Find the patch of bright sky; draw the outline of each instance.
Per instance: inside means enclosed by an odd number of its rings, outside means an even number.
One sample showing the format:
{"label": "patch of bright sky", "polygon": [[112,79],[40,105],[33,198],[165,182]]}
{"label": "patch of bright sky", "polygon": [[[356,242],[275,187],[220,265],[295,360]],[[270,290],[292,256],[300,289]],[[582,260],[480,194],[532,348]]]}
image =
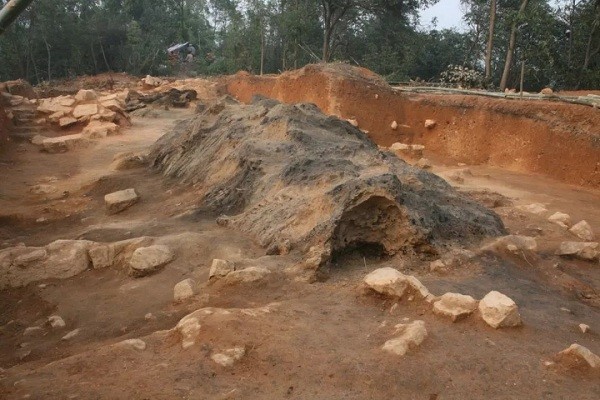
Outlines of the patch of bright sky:
{"label": "patch of bright sky", "polygon": [[423,29],[428,31],[434,28],[432,21],[435,17],[437,19],[437,23],[435,29],[455,29],[461,31],[467,30],[463,20],[464,11],[459,0],[441,0],[434,5],[420,11],[420,24]]}

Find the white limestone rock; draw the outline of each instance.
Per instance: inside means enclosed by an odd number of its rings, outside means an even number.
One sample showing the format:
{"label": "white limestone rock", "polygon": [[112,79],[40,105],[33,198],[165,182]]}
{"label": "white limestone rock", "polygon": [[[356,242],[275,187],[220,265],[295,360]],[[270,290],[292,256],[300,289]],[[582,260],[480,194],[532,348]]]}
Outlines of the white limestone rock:
{"label": "white limestone rock", "polygon": [[235,265],[232,261],[217,259],[213,259],[209,274],[209,279],[215,278],[219,278],[224,277],[230,273],[235,271]]}
{"label": "white limestone rock", "polygon": [[63,336],[61,340],[67,341],[75,337],[80,333],[80,329],[78,328],[69,332],[65,335]]}
{"label": "white limestone rock", "polygon": [[386,351],[399,356],[403,356],[410,350],[420,345],[424,341],[427,336],[427,331],[425,327],[425,321],[417,320],[407,324],[400,324],[396,325],[397,330],[396,332],[399,336],[389,340],[382,346],[382,350]]}
{"label": "white limestone rock", "polygon": [[83,102],[92,101],[97,99],[97,95],[95,91],[93,90],[87,90],[83,89],[78,91],[78,92],[75,96],[75,100],[79,102]]}
{"label": "white limestone rock", "polygon": [[585,260],[593,260],[597,259],[600,255],[600,244],[596,242],[562,242],[559,248],[556,253],[557,255],[569,257],[569,256],[579,258]]}
{"label": "white limestone rock", "polygon": [[144,351],[146,348],[146,344],[143,340],[139,339],[128,339],[122,341],[117,344],[118,346],[126,348],[130,348],[139,351]]}
{"label": "white limestone rock", "polygon": [[104,197],[106,208],[108,214],[116,214],[125,210],[133,205],[139,201],[139,197],[134,188],[131,188],[119,191],[108,194]]}
{"label": "white limestone rock", "polygon": [[58,329],[66,327],[66,324],[62,317],[61,317],[57,315],[53,315],[49,317],[48,318],[48,322],[52,328],[57,329]]}
{"label": "white limestone rock", "polygon": [[560,226],[565,229],[568,229],[571,225],[571,218],[568,214],[559,212],[556,212],[548,218],[548,222],[549,221]]}
{"label": "white limestone rock", "polygon": [[262,267],[248,267],[243,269],[231,272],[224,277],[224,281],[229,284],[249,283],[253,283],[264,279],[272,273],[269,269]]}
{"label": "white limestone rock", "polygon": [[486,323],[494,328],[511,327],[518,326],[522,324],[521,318],[516,304],[513,300],[501,293],[496,291],[490,291],[479,303],[479,310],[483,319]]}
{"label": "white limestone rock", "polygon": [[444,293],[439,300],[434,303],[433,312],[436,314],[448,317],[454,322],[467,317],[477,309],[478,303],[473,297],[456,293]]}
{"label": "white limestone rock", "polygon": [[196,294],[196,284],[194,280],[189,278],[177,283],[174,287],[174,301],[179,302],[188,299],[192,297]]}
{"label": "white limestone rock", "polygon": [[216,363],[224,367],[231,367],[245,355],[246,351],[244,347],[233,347],[235,348],[228,349],[220,353],[216,353],[211,355],[211,359]]}
{"label": "white limestone rock", "polygon": [[435,297],[427,289],[418,279],[413,276],[404,275],[399,271],[390,267],[384,267],[371,272],[364,278],[364,282],[368,288],[376,292],[389,296],[401,298],[410,290],[415,292],[421,297],[428,301],[433,301]]}
{"label": "white limestone rock", "polygon": [[583,220],[569,228],[569,232],[570,232],[581,239],[589,242],[594,240],[594,234],[591,227],[587,221]]}
{"label": "white limestone rock", "polygon": [[600,369],[600,357],[592,352],[587,348],[581,345],[577,344],[572,344],[571,346],[557,354],[557,357],[560,362],[569,366],[573,366],[573,364],[586,366],[595,370]]}
{"label": "white limestone rock", "polygon": [[129,262],[130,267],[129,271],[129,275],[135,277],[142,277],[156,272],[174,259],[174,254],[168,246],[162,245],[152,245],[154,246],[136,248]]}

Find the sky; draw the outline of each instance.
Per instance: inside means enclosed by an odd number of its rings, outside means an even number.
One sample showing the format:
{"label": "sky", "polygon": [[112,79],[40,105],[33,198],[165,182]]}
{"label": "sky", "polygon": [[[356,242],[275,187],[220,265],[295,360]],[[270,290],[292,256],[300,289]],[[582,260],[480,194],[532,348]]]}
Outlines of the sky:
{"label": "sky", "polygon": [[428,28],[431,24],[431,20],[436,16],[438,20],[437,25],[437,29],[454,28],[461,28],[463,12],[460,5],[460,0],[440,0],[438,3],[427,9],[421,11],[420,17],[421,25]]}

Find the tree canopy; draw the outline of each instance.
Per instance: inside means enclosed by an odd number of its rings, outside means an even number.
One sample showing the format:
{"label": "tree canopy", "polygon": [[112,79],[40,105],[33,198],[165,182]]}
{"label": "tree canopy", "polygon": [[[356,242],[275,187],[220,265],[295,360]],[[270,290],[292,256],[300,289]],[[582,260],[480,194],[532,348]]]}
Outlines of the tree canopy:
{"label": "tree canopy", "polygon": [[[202,75],[229,74],[243,69],[253,73],[277,73],[315,62],[343,61],[367,67],[393,81],[421,80],[435,82],[450,65],[463,67],[484,73],[487,58],[490,64],[483,84],[497,88],[506,69],[506,86],[517,87],[521,67],[524,63],[526,90],[536,90],[548,85],[558,88],[600,88],[600,0],[563,0],[556,4],[547,0],[462,0],[467,30],[439,30],[434,26],[426,29],[419,25],[419,10],[437,0],[83,0],[36,0],[0,38],[0,80],[24,78],[36,83],[58,78],[111,71],[122,71],[137,75],[190,73]],[[194,62],[183,70],[179,61],[169,60],[166,50],[170,45],[190,41],[197,51]]]}

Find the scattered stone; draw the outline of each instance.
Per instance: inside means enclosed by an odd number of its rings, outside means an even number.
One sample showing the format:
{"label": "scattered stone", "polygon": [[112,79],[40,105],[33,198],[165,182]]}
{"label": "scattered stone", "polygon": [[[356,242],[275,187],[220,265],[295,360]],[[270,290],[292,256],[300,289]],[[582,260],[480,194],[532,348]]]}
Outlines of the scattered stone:
{"label": "scattered stone", "polygon": [[507,250],[508,250],[513,253],[517,252],[519,249],[516,245],[512,244],[508,244],[510,245],[507,245]]}
{"label": "scattered stone", "polygon": [[436,121],[431,119],[427,119],[424,124],[425,128],[429,129],[433,129],[437,124],[437,122]]}
{"label": "scattered stone", "polygon": [[39,195],[49,194],[54,192],[58,189],[54,186],[46,184],[39,184],[34,186],[30,189],[31,193]]}
{"label": "scattered stone", "polygon": [[474,312],[477,308],[478,303],[473,297],[456,293],[447,293],[441,296],[440,300],[435,302],[433,308],[433,312],[436,314],[448,317],[454,322],[467,317]]}
{"label": "scattered stone", "polygon": [[211,358],[214,362],[224,367],[229,367],[233,366],[235,362],[239,360],[245,355],[246,351],[244,347],[237,347],[225,350],[221,353],[212,354]]}
{"label": "scattered stone", "polygon": [[594,260],[598,258],[600,254],[600,244],[596,242],[562,242],[556,254],[562,256],[570,256],[579,258],[585,260]]}
{"label": "scattered stone", "polygon": [[107,212],[109,214],[116,214],[123,211],[139,201],[139,197],[134,189],[130,188],[105,195],[104,199],[105,201]]}
{"label": "scattered stone", "polygon": [[352,126],[357,127],[359,126],[358,121],[355,119],[347,119],[347,123],[348,121]]}
{"label": "scattered stone", "polygon": [[78,122],[77,119],[76,119],[72,117],[63,117],[59,119],[59,126],[62,128],[66,128],[71,126],[77,123]]}
{"label": "scattered stone", "polygon": [[498,238],[490,244],[483,247],[482,250],[500,249],[515,246],[517,250],[526,251],[537,251],[537,242],[535,238],[527,236],[517,235],[508,235]]}
{"label": "scattered stone", "polygon": [[432,166],[431,162],[426,158],[422,158],[417,161],[416,166],[417,166],[423,169],[430,169]]}
{"label": "scattered stone", "polygon": [[87,146],[88,142],[81,134],[75,134],[69,135],[61,136],[53,138],[48,138],[42,141],[41,145],[43,151],[50,153],[63,153],[73,149],[80,148]]}
{"label": "scattered stone", "polygon": [[217,278],[226,276],[230,273],[235,271],[235,264],[230,261],[218,259],[213,259],[209,274],[209,279],[213,278],[213,277]]}
{"label": "scattered stone", "polygon": [[123,153],[119,153],[115,155],[111,164],[111,169],[119,171],[132,169],[139,168],[145,166],[147,162],[147,157],[143,154],[139,154],[128,152]]}
{"label": "scattered stone", "polygon": [[516,207],[520,210],[538,215],[541,215],[547,212],[549,212],[548,211],[544,205],[539,203],[535,203],[527,205],[523,205]]}
{"label": "scattered stone", "polygon": [[383,345],[382,349],[397,355],[402,356],[406,354],[409,349],[417,347],[424,341],[427,336],[427,331],[425,327],[425,321],[417,320],[409,324],[400,324],[396,325],[397,331],[395,332],[401,336],[389,340]]}
{"label": "scattered stone", "polygon": [[124,347],[131,348],[140,351],[144,351],[146,348],[146,344],[143,340],[139,339],[128,339],[122,341],[118,343],[119,346]]}
{"label": "scattered stone", "polygon": [[511,327],[518,326],[522,324],[521,318],[517,306],[513,300],[501,293],[496,291],[491,291],[479,302],[479,310],[483,319],[486,323],[494,328]]}
{"label": "scattered stone", "polygon": [[547,88],[543,88],[540,93],[544,95],[549,95],[553,94],[553,90],[551,88],[545,87]]}
{"label": "scattered stone", "polygon": [[583,324],[583,323],[578,325],[580,330],[581,330],[582,333],[587,333],[590,328],[587,324]]}
{"label": "scattered stone", "polygon": [[38,326],[33,326],[35,327],[29,327],[24,330],[23,334],[24,336],[28,336],[41,333],[42,331],[43,333],[43,328]]}
{"label": "scattered stone", "polygon": [[225,281],[229,284],[247,283],[251,283],[256,282],[262,280],[268,276],[272,272],[268,269],[263,267],[249,267],[231,272],[225,277]]}
{"label": "scattered stone", "polygon": [[97,95],[95,91],[93,90],[89,90],[81,89],[75,96],[75,100],[81,102],[92,101],[97,99]]}
{"label": "scattered stone", "polygon": [[115,255],[114,247],[109,245],[103,245],[99,244],[92,247],[88,250],[88,254],[92,263],[93,269],[101,269],[106,268],[112,266]]}
{"label": "scattered stone", "polygon": [[33,144],[37,146],[41,146],[44,140],[49,139],[48,137],[41,135],[37,134],[39,135],[36,135],[29,141]]}
{"label": "scattered stone", "polygon": [[556,212],[548,218],[548,222],[549,221],[558,225],[564,228],[564,229],[568,229],[571,224],[571,219],[569,215],[564,213],[558,212]]}
{"label": "scattered stone", "polygon": [[430,271],[433,272],[443,272],[447,270],[446,265],[443,260],[439,259],[430,263]]}
{"label": "scattered stone", "polygon": [[61,340],[69,340],[73,338],[79,334],[80,330],[81,329],[77,328],[69,332],[65,335],[63,336]]}
{"label": "scattered stone", "polygon": [[416,292],[427,301],[431,301],[435,298],[419,280],[412,276],[405,275],[393,268],[389,267],[385,267],[376,270],[368,274],[364,279],[366,286],[375,292],[390,296],[401,298],[406,294],[409,288]]}
{"label": "scattered stone", "polygon": [[89,117],[98,113],[98,105],[96,104],[83,104],[85,105],[80,105],[76,106],[73,110],[73,116],[77,119],[84,117]]}
{"label": "scattered stone", "polygon": [[162,85],[163,84],[163,80],[150,76],[152,75],[147,75],[146,77],[141,79],[142,83],[147,86],[152,87],[157,87]]}
{"label": "scattered stone", "polygon": [[186,316],[180,320],[175,329],[180,333],[182,340],[181,345],[183,349],[185,349],[194,345],[197,337],[199,335],[201,327],[200,321],[195,312]]}
{"label": "scattered stone", "polygon": [[66,327],[66,324],[62,317],[61,317],[57,315],[53,315],[48,318],[48,322],[51,326],[53,328],[57,329]]}
{"label": "scattered stone", "polygon": [[590,225],[584,220],[583,220],[572,226],[569,230],[571,233],[583,240],[588,241],[592,241],[594,238],[594,234]]}
{"label": "scattered stone", "polygon": [[587,366],[596,369],[600,368],[600,357],[593,353],[585,347],[578,344],[572,344],[571,346],[557,354],[557,361],[558,361],[569,366]]}
{"label": "scattered stone", "polygon": [[96,121],[92,121],[83,129],[82,134],[83,136],[90,139],[104,138],[104,137],[118,133],[119,126],[111,122]]}
{"label": "scattered stone", "polygon": [[154,273],[173,260],[174,254],[169,247],[162,245],[152,245],[154,246],[136,248],[129,262],[130,266],[129,275],[135,277],[142,277]]}
{"label": "scattered stone", "polygon": [[403,151],[410,150],[410,145],[405,144],[397,142],[395,143],[394,143],[390,146],[390,150],[395,151]]}
{"label": "scattered stone", "polygon": [[196,291],[196,284],[194,280],[189,278],[177,283],[174,287],[174,299],[176,302],[185,300],[194,296]]}
{"label": "scattered stone", "polygon": [[396,130],[398,127],[398,123],[395,121],[394,120],[391,124],[391,126],[390,126],[392,130]]}

